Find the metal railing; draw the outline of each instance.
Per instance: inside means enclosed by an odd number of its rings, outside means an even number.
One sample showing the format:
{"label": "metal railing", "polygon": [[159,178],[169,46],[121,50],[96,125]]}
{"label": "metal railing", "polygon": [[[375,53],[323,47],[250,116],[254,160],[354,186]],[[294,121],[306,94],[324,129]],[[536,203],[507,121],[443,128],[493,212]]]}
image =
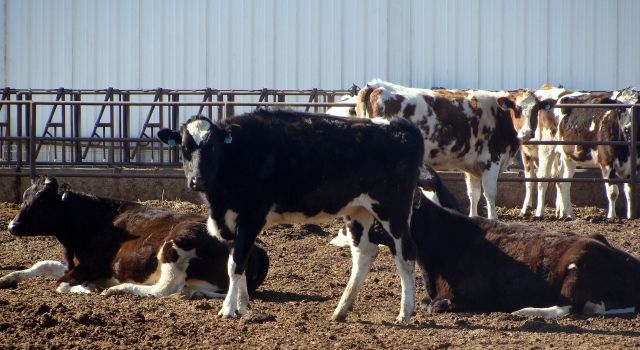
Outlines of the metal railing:
{"label": "metal railing", "polygon": [[[0,114],[0,176],[22,176],[37,177],[40,168],[58,168],[57,176],[181,178],[182,172],[166,173],[143,173],[122,171],[128,169],[178,169],[180,164],[178,151],[165,146],[155,139],[155,131],[163,127],[177,128],[182,115],[181,108],[194,107],[198,114],[203,114],[212,119],[223,119],[243,107],[299,108],[306,111],[323,112],[327,107],[336,106],[348,107],[354,104],[335,103],[335,96],[357,93],[355,85],[351,90],[268,90],[222,91],[209,89],[172,91],[164,89],[132,91],[122,91],[113,89],[99,90],[45,90],[13,91],[5,89],[0,100],[0,113],[5,109],[6,120],[2,123]],[[635,198],[638,187],[637,164],[637,148],[630,145],[637,144],[638,105],[614,104],[558,104],[553,108],[630,108],[632,112],[631,125],[631,139],[627,141],[586,141],[578,142],[556,141],[530,141],[522,143],[528,145],[581,145],[585,146],[610,145],[630,147],[631,175],[629,179],[604,179],[600,177],[574,178],[536,178],[500,176],[499,181],[518,182],[629,183]],[[86,115],[82,110],[88,107],[99,108],[90,136],[81,136],[81,124]],[[131,135],[131,115],[135,107],[149,107],[146,111],[138,111],[144,121],[135,137]],[[61,159],[47,160],[42,158],[42,147],[53,147],[54,156],[61,148]],[[42,107],[49,107],[45,114],[48,118],[42,133],[38,136],[37,123]],[[154,96],[153,101],[131,101],[132,93]],[[83,94],[104,95],[103,101],[84,101],[80,98]],[[103,152],[103,160],[88,160],[86,155],[95,150]],[[238,96],[258,96],[258,101],[241,102],[235,101]],[[301,96],[309,100],[305,102],[285,102],[287,96]],[[35,100],[34,95],[54,94],[55,100]],[[202,96],[200,101],[185,102],[181,96]],[[78,173],[78,169],[111,169],[109,173],[92,171]],[[633,213],[637,213],[637,198],[631,200]],[[61,121],[53,121],[56,113],[61,114]],[[269,102],[269,96],[274,96],[274,101]],[[147,159],[141,156],[147,151]],[[15,127],[10,123],[15,118]],[[65,100],[64,95],[73,97]],[[102,136],[98,131],[102,127]]]}

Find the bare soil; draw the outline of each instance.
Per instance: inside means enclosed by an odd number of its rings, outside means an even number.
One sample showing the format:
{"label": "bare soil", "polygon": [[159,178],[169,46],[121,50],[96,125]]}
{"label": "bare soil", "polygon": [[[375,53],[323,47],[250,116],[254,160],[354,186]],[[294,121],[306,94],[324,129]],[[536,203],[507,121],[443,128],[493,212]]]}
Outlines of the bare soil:
{"label": "bare soil", "polygon": [[[55,293],[55,281],[38,277],[22,283],[17,288],[0,290],[0,349],[110,349],[127,348],[180,349],[319,348],[365,349],[378,348],[404,349],[487,348],[534,349],[545,348],[595,349],[623,349],[640,348],[640,316],[583,318],[571,316],[555,320],[519,317],[503,313],[451,314],[427,315],[419,309],[409,325],[396,325],[393,321],[399,309],[400,291],[399,281],[393,261],[387,249],[382,249],[352,311],[344,323],[332,323],[329,318],[347,282],[350,266],[349,249],[335,247],[327,244],[340,225],[338,220],[320,227],[295,225],[271,227],[260,236],[271,257],[271,268],[266,281],[252,300],[250,313],[241,319],[223,320],[216,316],[223,300],[184,300],[177,298],[154,299],[131,296],[67,295]],[[636,255],[640,253],[640,220],[605,221],[603,210],[592,208],[577,208],[577,220],[567,222],[553,219],[536,220],[518,218],[516,209],[501,209],[499,213],[504,221],[525,223],[543,228],[569,230],[580,234],[601,233],[615,246]],[[6,231],[7,222],[12,219],[19,207],[14,204],[0,202],[0,275],[24,268],[42,259],[62,259],[58,242],[50,238],[15,238]],[[204,207],[187,203],[151,201],[147,204],[172,207],[177,210],[205,212]],[[417,297],[422,297],[423,290],[419,287]]]}

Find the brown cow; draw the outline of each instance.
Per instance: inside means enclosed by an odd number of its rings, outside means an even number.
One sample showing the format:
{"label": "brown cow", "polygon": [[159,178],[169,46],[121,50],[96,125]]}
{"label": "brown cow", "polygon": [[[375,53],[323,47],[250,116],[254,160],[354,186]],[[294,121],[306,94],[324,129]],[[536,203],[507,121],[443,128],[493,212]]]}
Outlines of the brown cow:
{"label": "brown cow", "polygon": [[[587,237],[567,232],[547,231],[528,225],[506,224],[480,217],[469,218],[457,212],[437,205],[423,197],[412,213],[411,232],[417,256],[416,261],[435,283],[435,297],[424,305],[429,312],[489,312],[493,311],[514,312],[519,315],[553,317],[561,316],[568,313],[587,314],[611,314],[635,312],[640,306],[640,261],[635,257],[611,246],[601,234]],[[370,232],[373,241],[385,244],[384,235]]]}

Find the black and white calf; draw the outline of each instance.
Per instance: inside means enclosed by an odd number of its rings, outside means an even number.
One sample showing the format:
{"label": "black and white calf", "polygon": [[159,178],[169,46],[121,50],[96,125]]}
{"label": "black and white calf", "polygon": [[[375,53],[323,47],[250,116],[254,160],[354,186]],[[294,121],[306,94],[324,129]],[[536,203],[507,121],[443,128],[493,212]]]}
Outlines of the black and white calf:
{"label": "black and white calf", "polygon": [[[461,208],[457,200],[444,184],[436,171],[430,167],[425,165],[422,170],[419,181],[419,190],[414,197],[414,204],[416,208],[420,208],[422,200],[428,200],[440,206],[454,210],[461,213]],[[420,304],[428,306],[435,294],[435,285],[434,280],[423,267],[424,266],[420,264],[425,290],[425,296]],[[372,242],[382,245],[391,246],[393,243],[388,240],[386,235],[377,220],[370,229],[370,238]],[[331,240],[330,244],[340,247],[346,247],[350,246],[348,231],[348,226],[344,229],[340,229],[336,237]],[[411,235],[420,234],[420,232],[411,228]],[[415,209],[412,216],[416,215]]]}
{"label": "black and white calf", "polygon": [[[224,265],[229,255],[229,247],[207,233],[205,217],[178,213],[170,210],[145,206],[138,203],[97,197],[87,194],[69,191],[59,191],[57,180],[51,177],[41,178],[25,191],[21,209],[8,226],[8,231],[17,236],[34,236],[41,235],[54,236],[63,246],[66,263],[48,260],[39,262],[29,269],[10,273],[0,279],[0,288],[16,286],[19,282],[36,275],[58,278],[58,292],[92,293],[105,289],[102,294],[130,293],[143,296],[165,296],[177,293],[187,296],[224,297],[228,284],[228,277]],[[265,279],[269,264],[268,256],[262,247],[256,246],[249,260],[249,266],[247,270],[249,290],[254,291]]]}
{"label": "black and white calf", "polygon": [[228,264],[230,288],[219,314],[230,318],[246,312],[248,304],[245,276],[246,260],[252,244],[262,228],[273,224],[324,220],[339,216],[347,217],[352,230],[352,272],[347,286],[333,315],[333,320],[343,320],[363,283],[378,249],[368,238],[368,229],[376,218],[392,237],[395,260],[401,278],[402,296],[398,320],[406,323],[414,311],[415,278],[413,253],[410,248],[409,225],[413,194],[418,178],[423,151],[421,132],[407,120],[372,120],[280,111],[259,111],[214,123],[202,117],[193,117],[182,126],[179,132],[167,129],[160,130],[158,136],[165,144],[180,144],[187,184],[192,189],[204,192],[210,206],[209,231],[222,239],[235,240]]}

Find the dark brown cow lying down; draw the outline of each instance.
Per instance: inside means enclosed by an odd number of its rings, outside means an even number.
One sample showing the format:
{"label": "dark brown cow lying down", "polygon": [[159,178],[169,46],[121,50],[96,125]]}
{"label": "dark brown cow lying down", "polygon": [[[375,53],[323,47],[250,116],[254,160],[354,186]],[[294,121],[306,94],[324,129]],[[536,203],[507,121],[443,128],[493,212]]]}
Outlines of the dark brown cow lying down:
{"label": "dark brown cow lying down", "polygon": [[[640,262],[636,257],[612,247],[601,234],[587,237],[568,232],[546,231],[530,226],[503,223],[478,217],[468,217],[449,209],[443,208],[422,196],[418,206],[414,208],[411,220],[411,234],[416,248],[417,262],[434,284],[435,294],[432,300],[423,300],[423,307],[430,312],[480,312],[501,311],[526,316],[558,317],[569,313],[584,314],[603,314],[632,313],[640,308]],[[372,241],[381,244],[387,244],[384,232],[373,231],[370,236]]]}
{"label": "dark brown cow lying down", "polygon": [[[229,247],[207,233],[205,218],[197,215],[182,214],[170,210],[145,206],[138,203],[97,197],[86,194],[68,191],[58,192],[58,184],[55,178],[39,178],[24,194],[24,202],[19,212],[9,225],[8,230],[16,236],[50,235],[56,237],[64,248],[66,264],[58,261],[42,261],[27,270],[15,271],[0,279],[0,288],[10,287],[29,277],[41,275],[57,278],[59,283],[58,292],[90,293],[105,289],[102,294],[129,293],[138,295],[165,296],[177,293],[187,296],[224,297],[228,286],[226,264],[229,254]],[[269,264],[268,256],[262,247],[254,246],[247,274],[248,289],[253,292],[265,279]]]}

